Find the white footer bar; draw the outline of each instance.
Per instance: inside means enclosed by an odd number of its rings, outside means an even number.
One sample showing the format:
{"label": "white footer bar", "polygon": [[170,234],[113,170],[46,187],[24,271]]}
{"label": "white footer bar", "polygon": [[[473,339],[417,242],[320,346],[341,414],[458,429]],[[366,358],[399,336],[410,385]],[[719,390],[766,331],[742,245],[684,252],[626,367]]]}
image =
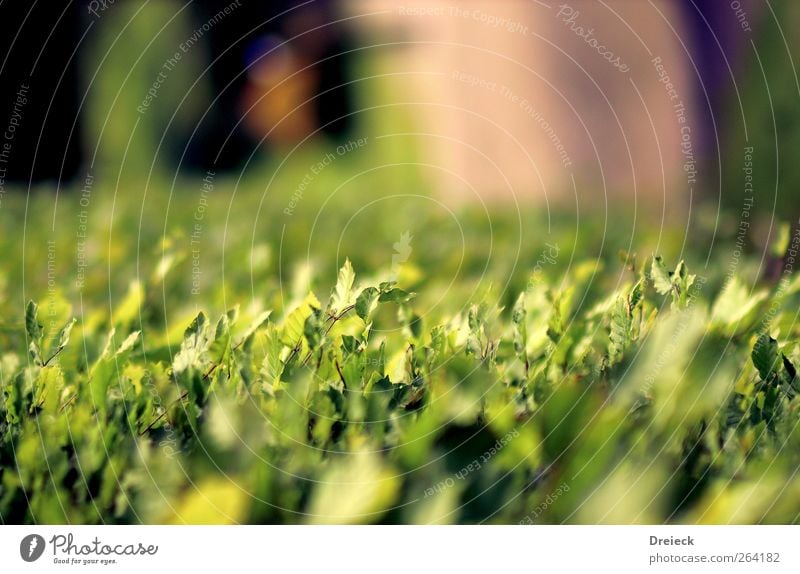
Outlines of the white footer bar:
{"label": "white footer bar", "polygon": [[335,527],[315,526],[213,526],[209,527],[125,526],[95,527],[0,526],[0,562],[3,572],[49,572],[53,571],[134,573],[171,571],[186,573],[188,568],[197,568],[204,572],[258,572],[348,574],[415,574],[425,572],[489,573],[505,571],[521,572],[578,571],[625,573],[714,572],[800,572],[800,526],[458,526],[454,527],[370,526]]}

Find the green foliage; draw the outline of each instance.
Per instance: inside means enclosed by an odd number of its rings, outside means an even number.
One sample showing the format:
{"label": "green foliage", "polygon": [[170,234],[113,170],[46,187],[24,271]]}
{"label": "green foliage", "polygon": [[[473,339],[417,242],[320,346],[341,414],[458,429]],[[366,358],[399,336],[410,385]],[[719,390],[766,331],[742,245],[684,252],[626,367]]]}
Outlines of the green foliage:
{"label": "green foliage", "polygon": [[673,306],[680,306],[684,307],[688,305],[691,298],[691,290],[695,282],[696,276],[688,273],[684,260],[679,262],[674,272],[668,272],[660,256],[653,256],[651,263],[651,268],[650,277],[657,292],[662,295],[670,294]]}
{"label": "green foliage", "polygon": [[373,264],[358,251],[337,270],[324,264],[286,270],[289,281],[270,270],[253,271],[257,279],[221,288],[201,303],[165,286],[186,255],[166,239],[147,279],[120,282],[114,313],[89,308],[87,292],[81,308],[51,295],[14,310],[0,360],[0,517],[5,522],[309,523],[578,522],[790,522],[796,519],[800,490],[786,479],[800,463],[800,385],[796,372],[800,331],[795,321],[800,285],[795,281],[751,288],[745,278],[713,270],[703,277],[690,273],[686,262],[667,265],[662,257],[589,260],[506,275],[465,260],[469,273],[452,282],[437,266]]}
{"label": "green foliage", "polygon": [[25,316],[25,325],[26,331],[29,341],[29,349],[30,357],[36,364],[42,364],[41,351],[42,340],[43,336],[42,327],[38,320],[38,305],[33,301],[29,301],[26,307]]}
{"label": "green foliage", "polygon": [[[638,330],[638,323],[636,319],[637,312],[641,311],[641,305],[643,301],[643,284],[640,280],[632,287],[627,295],[619,297],[615,303],[611,315],[611,324],[609,337],[608,358],[611,364],[619,362],[623,357],[625,351],[636,338]],[[641,316],[639,312],[639,321]]]}
{"label": "green foliage", "polygon": [[329,305],[330,311],[335,314],[340,313],[348,306],[353,303],[353,286],[355,279],[355,274],[351,263],[348,258],[339,272],[337,283],[331,297],[331,301]]}
{"label": "green foliage", "polygon": [[757,340],[752,352],[752,357],[753,363],[756,367],[762,380],[768,380],[774,376],[781,363],[778,351],[778,345],[776,340],[766,334],[762,334]]}

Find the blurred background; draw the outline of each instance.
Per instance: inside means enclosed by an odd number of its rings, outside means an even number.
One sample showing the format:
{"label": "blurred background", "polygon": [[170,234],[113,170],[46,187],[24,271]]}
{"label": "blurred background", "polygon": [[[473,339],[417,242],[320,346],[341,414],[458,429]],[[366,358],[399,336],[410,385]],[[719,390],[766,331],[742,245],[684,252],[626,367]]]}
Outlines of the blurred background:
{"label": "blurred background", "polygon": [[[0,171],[0,215],[10,225],[34,211],[49,213],[65,273],[125,289],[130,278],[124,260],[114,259],[115,245],[185,245],[188,254],[200,244],[210,282],[222,271],[222,250],[238,242],[269,260],[280,245],[290,248],[271,260],[271,270],[326,254],[336,244],[336,262],[347,252],[371,267],[381,265],[400,237],[429,236],[418,263],[457,281],[464,268],[456,253],[480,253],[478,270],[497,267],[513,279],[517,261],[530,268],[546,240],[580,248],[580,256],[602,258],[623,246],[646,245],[681,256],[688,244],[702,263],[730,254],[713,251],[720,242],[741,240],[743,249],[764,254],[781,221],[795,221],[798,172],[791,158],[800,141],[800,86],[794,64],[800,8],[795,2],[754,0],[465,1],[455,3],[437,0],[179,1],[96,0],[64,2],[5,2],[2,6],[3,51],[0,116],[6,118]],[[46,236],[22,231],[28,255],[46,255]],[[9,282],[15,285],[25,272],[23,265],[9,267]],[[360,247],[368,234],[375,240],[377,259]],[[43,286],[46,272],[40,268],[29,277]],[[180,290],[192,289],[187,269]],[[498,258],[498,247],[517,255]],[[105,241],[116,224],[117,238]]]}
{"label": "blurred background", "polygon": [[[127,163],[166,171],[202,169],[235,170],[303,145],[355,135],[396,139],[379,146],[387,162],[399,146],[416,150],[441,172],[427,175],[437,188],[459,194],[539,200],[575,192],[573,180],[597,194],[648,192],[677,188],[678,199],[699,180],[711,191],[720,188],[723,155],[743,137],[750,143],[790,137],[785,99],[797,88],[791,59],[794,39],[779,26],[797,19],[798,8],[790,2],[684,0],[539,2],[526,0],[446,2],[434,0],[294,1],[258,2],[97,0],[59,3],[59,9],[39,2],[3,5],[3,109],[11,119],[20,86],[31,86],[9,181],[71,180],[90,166],[113,170],[127,153]],[[775,122],[757,116],[772,110]]]}

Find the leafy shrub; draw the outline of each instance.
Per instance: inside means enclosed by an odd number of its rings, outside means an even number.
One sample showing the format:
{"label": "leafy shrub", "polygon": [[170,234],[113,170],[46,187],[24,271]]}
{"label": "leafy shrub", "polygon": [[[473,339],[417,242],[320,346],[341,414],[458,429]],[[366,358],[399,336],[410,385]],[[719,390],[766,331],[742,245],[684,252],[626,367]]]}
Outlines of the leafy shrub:
{"label": "leafy shrub", "polygon": [[299,289],[278,313],[250,303],[212,318],[202,311],[180,328],[155,329],[142,318],[158,299],[135,282],[111,322],[91,313],[76,323],[66,303],[57,306],[44,327],[42,309],[31,301],[24,312],[26,354],[8,350],[0,362],[0,515],[4,522],[96,523],[175,522],[361,523],[368,522],[622,522],[797,522],[800,505],[800,481],[794,480],[800,460],[800,384],[796,376],[798,279],[786,277],[777,285],[751,291],[734,275],[713,295],[708,280],[691,273],[682,261],[671,271],[659,256],[641,265],[627,255],[614,289],[587,289],[602,273],[597,263],[575,265],[559,283],[537,271],[505,310],[492,289],[468,301],[445,300],[431,312],[421,312],[415,294],[399,286],[392,271],[382,279],[359,279],[350,261],[345,261],[329,299]]}

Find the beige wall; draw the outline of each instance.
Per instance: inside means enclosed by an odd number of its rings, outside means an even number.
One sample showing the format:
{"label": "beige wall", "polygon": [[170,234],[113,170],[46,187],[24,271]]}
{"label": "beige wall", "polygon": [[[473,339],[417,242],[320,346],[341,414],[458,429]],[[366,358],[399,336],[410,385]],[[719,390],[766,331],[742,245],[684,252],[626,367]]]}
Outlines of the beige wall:
{"label": "beige wall", "polygon": [[[602,197],[605,185],[608,194],[662,196],[666,180],[668,196],[677,198],[689,191],[681,147],[682,137],[696,128],[692,125],[690,69],[680,41],[687,41],[675,3],[668,0],[640,0],[574,1],[562,9],[553,1],[550,9],[532,0],[408,0],[359,0],[349,4],[349,14],[359,14],[358,24],[371,31],[370,41],[397,43],[382,56],[392,60],[391,69],[413,73],[396,79],[391,92],[398,101],[421,102],[414,106],[415,125],[408,129],[427,133],[418,142],[442,171],[431,170],[431,176],[444,193],[459,197],[471,195],[470,186],[483,197],[573,201],[572,176],[576,180],[580,197]],[[671,99],[651,60],[660,56],[676,90]],[[687,107],[686,123],[680,125],[673,106],[681,100]],[[578,36],[572,26],[592,29],[597,45]],[[615,64],[603,58],[596,47],[602,45],[620,59]],[[570,8],[580,13],[567,23]],[[383,13],[363,16],[376,10]]]}

